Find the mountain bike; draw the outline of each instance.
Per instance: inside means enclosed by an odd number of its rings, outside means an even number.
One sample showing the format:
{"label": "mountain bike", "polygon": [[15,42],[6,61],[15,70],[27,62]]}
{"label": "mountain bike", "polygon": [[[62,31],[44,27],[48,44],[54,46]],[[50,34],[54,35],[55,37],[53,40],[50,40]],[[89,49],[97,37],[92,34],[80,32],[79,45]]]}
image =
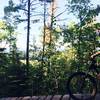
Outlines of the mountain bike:
{"label": "mountain bike", "polygon": [[69,77],[67,83],[67,89],[70,96],[72,98],[75,100],[94,100],[95,97],[97,93],[97,80],[98,80],[96,76],[99,74],[99,70],[97,68],[98,64],[97,66],[97,62],[95,58],[100,55],[100,53],[98,54],[97,54],[92,57],[90,61],[91,61],[91,63],[88,69],[89,70],[84,71],[86,72],[83,71],[75,72],[71,75]]}

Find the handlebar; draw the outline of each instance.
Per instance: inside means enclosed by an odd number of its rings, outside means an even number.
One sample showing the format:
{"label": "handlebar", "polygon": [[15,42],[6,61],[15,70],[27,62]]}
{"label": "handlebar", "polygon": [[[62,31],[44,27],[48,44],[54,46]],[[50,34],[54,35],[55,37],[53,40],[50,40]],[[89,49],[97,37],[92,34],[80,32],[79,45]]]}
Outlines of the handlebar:
{"label": "handlebar", "polygon": [[92,55],[91,54],[91,59],[95,59],[95,57],[100,55],[100,51],[98,52],[97,52]]}

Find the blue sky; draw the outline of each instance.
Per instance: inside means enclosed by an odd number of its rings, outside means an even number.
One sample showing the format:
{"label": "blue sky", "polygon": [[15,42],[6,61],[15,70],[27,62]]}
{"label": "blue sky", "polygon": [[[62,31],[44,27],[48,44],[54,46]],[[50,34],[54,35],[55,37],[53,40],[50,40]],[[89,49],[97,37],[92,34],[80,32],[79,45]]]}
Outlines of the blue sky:
{"label": "blue sky", "polygon": [[[26,33],[27,33],[25,29],[23,29],[24,25],[25,24],[20,24],[19,29],[18,27],[18,31],[20,34],[18,36],[18,42],[17,43],[19,48],[23,50],[27,49],[26,48]],[[37,39],[38,42],[38,38],[40,34],[40,31],[42,27],[43,23],[39,23],[37,24],[33,24],[32,27],[30,38],[33,39]],[[0,0],[0,20],[3,16],[4,14],[3,10],[5,5],[6,6],[8,4],[8,0]],[[60,19],[63,18],[64,18],[64,15],[66,19],[66,17],[69,19],[67,21],[63,22],[59,22],[59,24],[63,24],[67,22],[73,21],[77,20],[71,15],[68,16],[68,14],[66,13],[59,17]],[[56,0],[58,1],[57,6],[61,8],[58,8],[58,12],[60,12],[64,11],[64,7],[65,3],[66,0]],[[92,0],[92,1],[95,5],[99,4],[100,6],[100,0]],[[18,2],[18,0],[14,0],[12,1]]]}
{"label": "blue sky", "polygon": [[0,20],[3,16],[4,12],[3,13],[4,6],[6,6],[8,1],[9,0],[0,0]]}

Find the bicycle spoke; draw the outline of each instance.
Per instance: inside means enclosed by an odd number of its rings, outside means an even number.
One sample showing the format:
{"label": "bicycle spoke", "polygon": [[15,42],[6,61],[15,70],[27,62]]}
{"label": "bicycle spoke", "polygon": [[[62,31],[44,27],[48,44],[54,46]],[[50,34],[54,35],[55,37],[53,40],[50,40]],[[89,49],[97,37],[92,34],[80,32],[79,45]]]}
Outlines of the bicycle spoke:
{"label": "bicycle spoke", "polygon": [[94,97],[96,93],[96,88],[97,90],[96,85],[96,84],[94,80],[91,76],[81,72],[79,73],[77,72],[76,74],[72,75],[69,79],[68,86],[68,90],[70,94],[74,99],[77,98],[77,100],[90,100],[88,99],[86,98],[93,98]]}

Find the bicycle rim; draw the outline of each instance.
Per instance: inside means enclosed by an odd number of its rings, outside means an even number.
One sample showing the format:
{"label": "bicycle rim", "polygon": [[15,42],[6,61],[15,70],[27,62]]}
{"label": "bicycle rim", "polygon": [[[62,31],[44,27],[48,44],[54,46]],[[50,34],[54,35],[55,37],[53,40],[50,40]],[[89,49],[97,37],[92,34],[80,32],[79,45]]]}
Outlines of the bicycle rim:
{"label": "bicycle rim", "polygon": [[96,82],[93,77],[88,74],[86,74],[83,72],[78,72],[76,73],[75,73],[69,77],[67,84],[68,91],[70,96],[74,99],[77,100],[91,100],[95,98],[97,90],[97,87]]}

